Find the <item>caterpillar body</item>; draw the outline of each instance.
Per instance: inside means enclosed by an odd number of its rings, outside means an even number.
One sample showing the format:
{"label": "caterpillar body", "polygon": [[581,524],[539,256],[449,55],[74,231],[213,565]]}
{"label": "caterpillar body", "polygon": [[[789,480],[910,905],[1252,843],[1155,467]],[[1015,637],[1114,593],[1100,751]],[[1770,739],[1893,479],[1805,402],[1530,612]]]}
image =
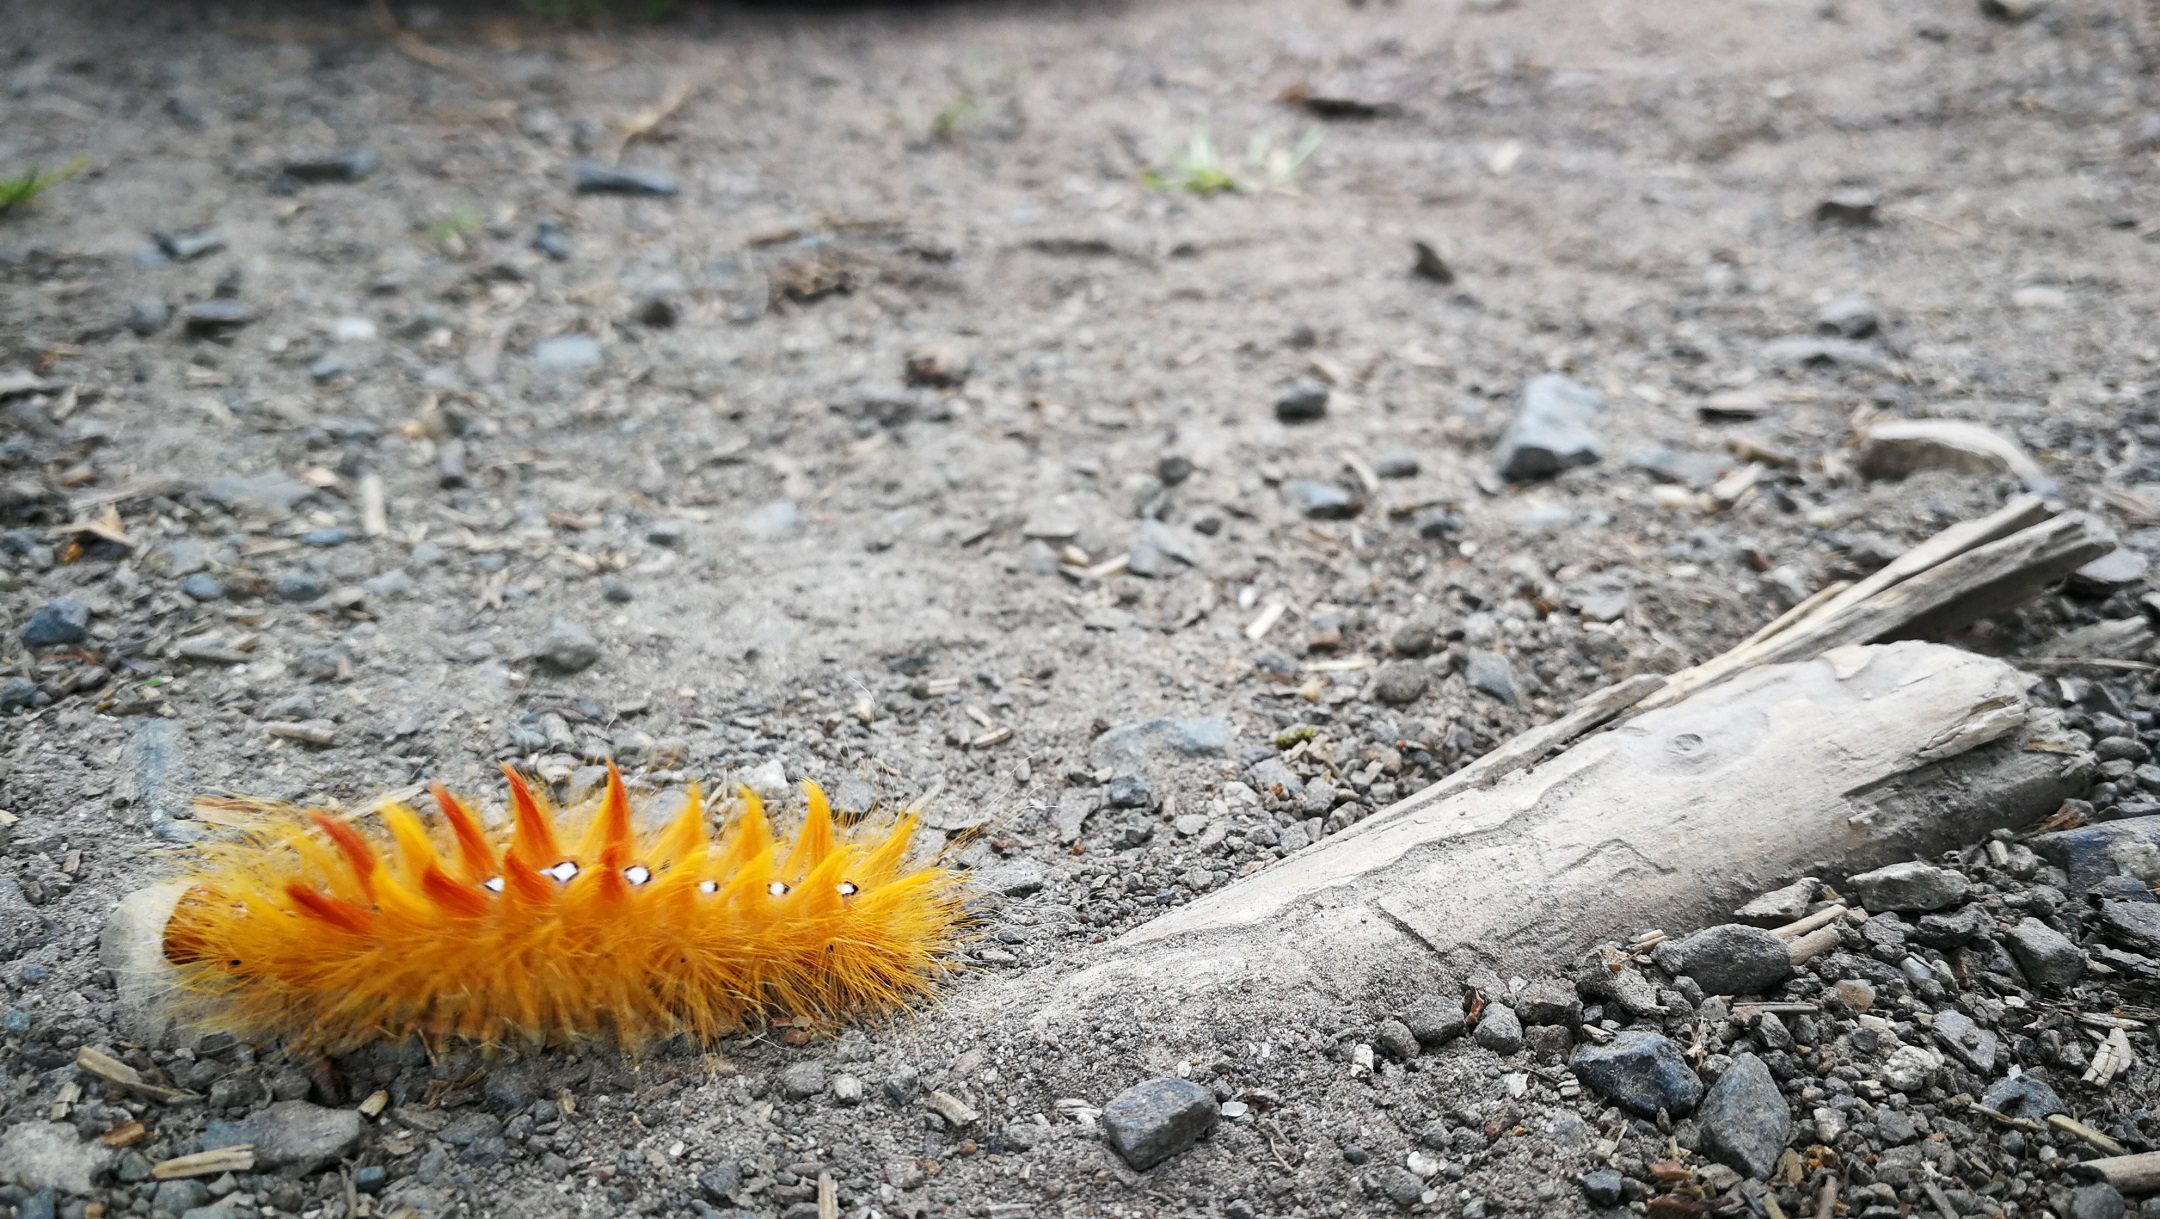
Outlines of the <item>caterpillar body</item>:
{"label": "caterpillar body", "polygon": [[757,795],[744,790],[741,811],[718,837],[710,834],[698,789],[666,827],[640,836],[624,781],[611,765],[604,790],[580,807],[558,810],[507,765],[510,812],[508,832],[491,830],[440,784],[430,789],[442,822],[433,830],[412,807],[392,803],[380,815],[389,843],[324,813],[286,818],[238,840],[210,847],[181,876],[186,888],[167,923],[163,946],[194,1016],[209,1026],[327,1053],[379,1038],[456,1037],[487,1044],[613,1040],[629,1048],[681,1032],[708,1041],[773,1013],[830,1022],[897,1010],[933,991],[963,935],[963,895],[953,872],[908,863],[914,818],[905,815],[885,834],[843,835],[817,785],[804,783],[809,812],[791,842],[777,839]]}

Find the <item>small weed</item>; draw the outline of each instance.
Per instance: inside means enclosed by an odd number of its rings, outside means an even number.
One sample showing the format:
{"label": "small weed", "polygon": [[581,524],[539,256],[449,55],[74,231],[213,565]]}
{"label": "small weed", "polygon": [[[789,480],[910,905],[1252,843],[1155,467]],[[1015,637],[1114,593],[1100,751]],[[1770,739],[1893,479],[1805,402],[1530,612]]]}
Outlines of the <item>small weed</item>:
{"label": "small weed", "polygon": [[66,167],[52,174],[46,174],[34,165],[18,177],[0,178],[0,214],[34,201],[46,190],[76,175],[89,164],[88,156],[79,156]]}
{"label": "small weed", "polygon": [[1143,181],[1152,189],[1206,196],[1229,192],[1250,192],[1289,188],[1322,141],[1318,132],[1309,133],[1293,147],[1276,147],[1268,134],[1256,134],[1248,143],[1243,159],[1234,165],[1221,157],[1211,133],[1203,129],[1196,131],[1168,168],[1144,172]]}
{"label": "small weed", "polygon": [[961,123],[978,113],[979,107],[973,89],[964,89],[933,118],[931,125],[931,136],[941,141],[951,141]]}
{"label": "small weed", "polygon": [[467,209],[449,213],[426,223],[422,231],[430,240],[440,243],[453,242],[479,230],[484,222],[484,217],[477,211]]}

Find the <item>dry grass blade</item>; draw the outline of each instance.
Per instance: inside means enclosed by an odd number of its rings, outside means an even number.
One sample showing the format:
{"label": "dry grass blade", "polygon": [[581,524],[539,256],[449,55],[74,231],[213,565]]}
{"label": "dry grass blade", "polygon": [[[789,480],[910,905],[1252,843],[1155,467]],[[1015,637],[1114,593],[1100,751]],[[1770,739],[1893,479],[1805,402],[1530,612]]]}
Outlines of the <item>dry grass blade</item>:
{"label": "dry grass blade", "polygon": [[709,74],[700,79],[679,79],[671,83],[659,99],[649,106],[615,120],[617,137],[610,151],[610,160],[618,159],[632,142],[653,137],[659,128],[714,82],[716,74]]}

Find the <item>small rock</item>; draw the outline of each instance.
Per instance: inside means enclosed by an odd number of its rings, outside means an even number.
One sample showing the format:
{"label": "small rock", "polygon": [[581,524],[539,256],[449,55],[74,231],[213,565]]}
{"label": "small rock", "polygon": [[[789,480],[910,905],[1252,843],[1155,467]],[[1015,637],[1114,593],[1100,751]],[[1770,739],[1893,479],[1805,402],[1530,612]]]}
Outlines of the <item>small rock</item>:
{"label": "small rock", "polygon": [[752,536],[769,539],[777,538],[799,531],[805,525],[805,517],[797,504],[788,500],[777,500],[765,504],[753,510],[743,520],[744,529]]}
{"label": "small rock", "polygon": [[42,695],[35,682],[28,678],[17,676],[11,676],[0,682],[0,713],[33,707]]}
{"label": "small rock", "polygon": [[1465,1026],[1465,1016],[1461,994],[1450,991],[1420,998],[1402,1012],[1401,1021],[1422,1046],[1431,1047],[1439,1046],[1460,1036]]}
{"label": "small rock", "polygon": [[1873,913],[1934,911],[1963,901],[1971,886],[1962,874],[1917,861],[1907,861],[1849,877],[1846,886],[1865,908]]}
{"label": "small rock", "polygon": [[405,594],[413,589],[413,580],[403,568],[390,568],[362,582],[361,586],[371,598],[378,600],[388,600]]}
{"label": "small rock", "polygon": [[257,1167],[266,1170],[288,1170],[297,1175],[305,1175],[350,1154],[359,1143],[366,1123],[357,1110],[331,1109],[296,1100],[277,1102],[245,1121],[248,1133],[247,1141],[254,1143]]}
{"label": "small rock", "polygon": [[562,672],[573,673],[587,669],[600,658],[600,644],[592,633],[582,626],[566,619],[558,618],[552,621],[535,643],[532,654],[544,663]]}
{"label": "small rock", "polygon": [[290,515],[301,500],[315,494],[315,488],[291,476],[275,472],[258,475],[220,475],[210,480],[202,490],[205,497],[236,513],[274,520]]}
{"label": "small rock", "polygon": [[1862,188],[1847,188],[1833,193],[1819,202],[1814,214],[1818,221],[1854,227],[1867,226],[1877,223],[1880,198],[1875,192]]}
{"label": "small rock", "polygon": [[531,359],[535,371],[546,374],[558,374],[597,367],[604,363],[605,356],[601,341],[596,336],[581,334],[570,334],[545,338],[534,346]]}
{"label": "small rock", "polygon": [[2160,951],[2160,905],[2153,904],[2149,894],[2142,900],[2101,902],[2100,927],[2109,939],[2131,950],[2150,956]]}
{"label": "small rock", "polygon": [[1979,11],[1988,18],[2010,24],[2023,23],[2045,9],[2046,0],[1979,0]]}
{"label": "small rock", "polygon": [[1275,402],[1275,416],[1284,423],[1307,423],[1319,420],[1326,415],[1331,392],[1324,383],[1312,378],[1300,378]]}
{"label": "small rock", "polygon": [[737,1162],[731,1160],[722,1162],[698,1175],[697,1184],[707,1200],[719,1204],[727,1205],[742,1186],[741,1168]]}
{"label": "small rock", "polygon": [[865,1090],[862,1081],[855,1076],[843,1073],[833,1078],[831,1086],[832,1095],[836,1104],[846,1107],[852,1107],[860,1104],[864,1097]]}
{"label": "small rock", "polygon": [[49,601],[33,613],[21,629],[20,638],[25,646],[36,648],[80,643],[87,638],[90,609],[85,603],[63,598]]}
{"label": "small rock", "polygon": [[1502,478],[1514,481],[1548,477],[1572,467],[1594,463],[1599,459],[1599,442],[1589,423],[1604,405],[1601,394],[1562,375],[1547,374],[1532,380],[1526,388],[1516,417],[1500,443],[1495,456],[1496,467]]}
{"label": "small rock", "polygon": [[1090,747],[1090,757],[1098,765],[1107,766],[1119,761],[1134,763],[1161,753],[1190,757],[1220,756],[1227,751],[1233,732],[1230,720],[1220,717],[1157,719],[1118,726],[1098,736]]}
{"label": "small rock", "polygon": [[55,1189],[71,1194],[87,1194],[94,1188],[94,1182],[109,1170],[117,1153],[97,1141],[80,1139],[74,1126],[57,1122],[22,1121],[0,1134],[0,1176],[29,1190]]}
{"label": "small rock", "polygon": [[671,176],[655,171],[602,165],[596,162],[580,161],[573,168],[575,190],[582,194],[608,194],[661,197],[675,195],[679,187]]}
{"label": "small rock", "polygon": [[1404,1167],[1389,1166],[1373,1174],[1371,1179],[1374,1186],[1382,1196],[1399,1208],[1410,1208],[1422,1199],[1426,1185],[1415,1173]]}
{"label": "small rock", "polygon": [[1660,1034],[1631,1029],[1616,1033],[1612,1041],[1603,1045],[1590,1044],[1580,1047],[1569,1061],[1570,1070],[1587,1086],[1600,1095],[1644,1117],[1654,1117],[1661,1108],[1676,1117],[1691,1113],[1704,1095],[1704,1084],[1690,1067],[1678,1046]]}
{"label": "small rock", "polygon": [[1923,916],[1909,933],[1911,939],[1923,945],[1946,950],[1968,943],[1992,929],[1992,920],[1982,906],[1974,903],[1951,913],[1935,912]]}
{"label": "small rock", "polygon": [[1125,1090],[1106,1104],[1100,1115],[1112,1146],[1136,1172],[1146,1170],[1187,1149],[1211,1131],[1220,1117],[1213,1093],[1190,1081],[1167,1077],[1146,1081]]}
{"label": "small rock", "polygon": [[1372,464],[1374,473],[1382,479],[1401,479],[1415,477],[1421,470],[1421,460],[1415,452],[1397,449],[1377,455]]}
{"label": "small rock", "polygon": [[1385,663],[1377,670],[1373,686],[1373,696],[1380,702],[1391,705],[1405,705],[1416,702],[1424,693],[1427,685],[1427,671],[1424,663],[1413,660],[1398,660]]}
{"label": "small rock", "polygon": [[1519,1052],[1525,1043],[1522,1024],[1513,1009],[1504,1004],[1487,1003],[1473,1032],[1473,1039],[1478,1045],[1504,1056]]}
{"label": "small rock", "polygon": [[531,247],[552,261],[561,262],[567,261],[574,256],[575,248],[570,238],[557,222],[543,219],[536,227]]}
{"label": "small rock", "polygon": [[1994,1033],[1981,1027],[1969,1017],[1953,1009],[1946,1008],[1935,1013],[1932,1028],[1935,1037],[1949,1053],[1983,1076],[1992,1075],[1999,1051],[1999,1040]]}
{"label": "small rock", "polygon": [[2067,938],[2036,918],[2025,917],[2006,934],[2005,941],[2027,979],[2038,987],[2068,987],[2083,977],[2086,963],[2083,952]]}
{"label": "small rock", "polygon": [[687,523],[677,518],[662,518],[651,523],[645,530],[645,537],[647,541],[659,546],[670,548],[678,548],[683,545],[688,533]]}
{"label": "small rock", "polygon": [[2076,569],[2069,582],[2073,591],[2090,596],[2101,597],[2143,583],[2151,564],[2143,553],[2128,547],[2120,547]]}
{"label": "small rock", "polygon": [[1137,774],[1125,773],[1112,776],[1107,789],[1108,802],[1112,807],[1125,808],[1152,808],[1155,803],[1155,797],[1145,778]]}
{"label": "small rock", "polygon": [[1585,1174],[1579,1179],[1579,1185],[1586,1198],[1595,1205],[1606,1207],[1618,1206],[1623,1196],[1624,1180],[1620,1172],[1610,1167]]}
{"label": "small rock", "polygon": [[1881,1076],[1884,1083],[1898,1091],[1910,1093],[1919,1091],[1942,1065],[1941,1057],[1932,1051],[1919,1046],[1905,1045],[1893,1051],[1881,1066]]}
{"label": "small rock", "polygon": [[1471,687],[1509,705],[1515,705],[1520,699],[1511,663],[1504,654],[1474,647],[1467,654],[1463,675]]}
{"label": "small rock", "polygon": [[280,600],[296,603],[310,602],[325,596],[328,590],[323,581],[312,573],[305,570],[293,570],[280,575],[273,585],[273,594]]}
{"label": "small rock", "polygon": [[635,596],[634,590],[620,576],[613,573],[606,573],[601,576],[599,585],[603,598],[610,602],[619,604],[631,602]]}
{"label": "small rock", "polygon": [[1792,974],[1789,942],[1766,929],[1735,923],[1709,927],[1681,940],[1677,946],[1681,959],[1680,971],[1695,980],[1705,993],[1719,995],[1764,995]]}
{"label": "small rock", "polygon": [[1388,650],[1398,656],[1413,657],[1422,657],[1432,652],[1439,642],[1439,633],[1433,624],[1427,621],[1413,620],[1400,626],[1389,635]]}
{"label": "small rock", "polygon": [[1875,998],[1875,991],[1871,984],[1861,979],[1842,979],[1834,984],[1833,990],[1838,999],[1854,1011],[1864,1013],[1872,1008]]}
{"label": "small rock", "polygon": [[254,310],[236,299],[216,298],[190,304],[182,312],[182,327],[188,334],[203,337],[213,337],[228,333],[252,322],[255,318]]}
{"label": "small rock", "polygon": [[1421,278],[1444,285],[1455,283],[1455,271],[1434,246],[1423,240],[1413,240],[1413,273]]}
{"label": "small rock", "polygon": [[2072,1193],[2067,1219],[2124,1219],[2128,1211],[2124,1197],[2113,1185],[2100,1182],[2077,1187]]}
{"label": "small rock", "polygon": [[286,162],[282,168],[285,175],[298,181],[311,183],[330,182],[357,182],[371,175],[380,165],[380,156],[371,148],[362,146],[340,151],[301,157]]}
{"label": "small rock", "polygon": [[1580,1025],[1582,1018],[1582,1002],[1573,984],[1561,979],[1544,979],[1530,983],[1516,996],[1513,1007],[1524,1024],[1537,1026],[1554,1025],[1572,1028]]}
{"label": "small rock", "polygon": [[1788,885],[1758,896],[1733,912],[1733,917],[1740,922],[1766,927],[1775,927],[1796,921],[1805,915],[1820,889],[1820,880],[1815,877],[1803,877]]}
{"label": "small rock", "polygon": [[1815,322],[1817,330],[1854,340],[1866,339],[1874,335],[1880,327],[1880,314],[1876,305],[1866,297],[1848,296],[1831,301],[1817,312]]}
{"label": "small rock", "polygon": [[222,233],[213,228],[179,233],[161,233],[156,236],[157,247],[171,259],[182,262],[191,261],[225,249],[227,243]]}
{"label": "small rock", "polygon": [[1290,480],[1283,485],[1283,489],[1292,506],[1309,519],[1347,519],[1357,516],[1364,505],[1357,496],[1337,484],[1315,480]]}
{"label": "small rock", "polygon": [[823,1064],[813,1060],[793,1062],[779,1073],[779,1083],[782,1093],[790,1099],[799,1100],[822,1095],[827,1089],[827,1075]]}
{"label": "small rock", "polygon": [[2018,1119],[2038,1122],[2053,1114],[2070,1112],[2059,1096],[2046,1082],[2022,1073],[2000,1080],[1989,1086],[1981,1098],[1982,1106]]}
{"label": "small rock", "polygon": [[1390,1058],[1400,1061],[1416,1057],[1420,1049],[1420,1041],[1403,1021],[1391,1019],[1381,1022],[1374,1031],[1373,1040],[1375,1047]]}
{"label": "small rock", "polygon": [[126,322],[127,328],[140,337],[148,337],[163,329],[171,319],[173,310],[164,300],[154,297],[137,298],[131,305]]}
{"label": "small rock", "polygon": [[1786,336],[1764,344],[1761,350],[1762,359],[1769,365],[1783,369],[1797,369],[1842,367],[1878,371],[1887,367],[1888,357],[1882,348],[1875,344],[1819,335]]}
{"label": "small rock", "polygon": [[1769,1176],[1794,1131],[1790,1109],[1775,1079],[1761,1059],[1751,1054],[1742,1054],[1726,1069],[1695,1111],[1695,1119],[1708,1154],[1749,1178],[1762,1179]]}

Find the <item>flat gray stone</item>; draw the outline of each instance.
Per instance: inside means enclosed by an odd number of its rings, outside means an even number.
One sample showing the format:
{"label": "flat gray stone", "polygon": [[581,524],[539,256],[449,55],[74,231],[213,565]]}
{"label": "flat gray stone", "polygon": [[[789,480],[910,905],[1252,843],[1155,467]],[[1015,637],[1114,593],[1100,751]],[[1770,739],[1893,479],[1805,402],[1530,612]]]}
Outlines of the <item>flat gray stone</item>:
{"label": "flat gray stone", "polygon": [[1461,994],[1451,989],[1419,998],[1402,1012],[1400,1019],[1422,1046],[1432,1047],[1444,1044],[1460,1036],[1465,1026],[1465,1014]]}
{"label": "flat gray stone", "polygon": [[574,673],[588,668],[600,658],[600,646],[598,640],[587,628],[566,619],[559,618],[552,621],[535,643],[533,653],[536,659],[561,672]]}
{"label": "flat gray stone", "polygon": [[1495,466],[1502,478],[1517,482],[1551,476],[1567,469],[1596,462],[1600,455],[1599,440],[1589,424],[1604,405],[1601,393],[1559,374],[1546,374],[1531,381],[1526,387],[1516,416],[1495,452]]}
{"label": "flat gray stone", "polygon": [[2100,927],[2109,939],[2126,948],[2149,955],[2160,952],[2160,905],[2149,901],[2105,901],[2100,906]]}
{"label": "flat gray stone", "polygon": [[1804,916],[1820,890],[1820,879],[1810,876],[1801,878],[1783,887],[1760,895],[1733,912],[1735,921],[1765,927],[1775,927],[1796,921]]}
{"label": "flat gray stone", "polygon": [[1705,1086],[1687,1062],[1679,1047],[1664,1035],[1638,1030],[1618,1032],[1609,1044],[1581,1046],[1569,1061],[1570,1068],[1589,1089],[1643,1117],[1654,1117],[1661,1108],[1675,1118],[1692,1112],[1704,1096]]}
{"label": "flat gray stone", "polygon": [[1982,1106],[2015,1118],[2031,1121],[2041,1121],[2051,1114],[2070,1112],[2056,1092],[2045,1082],[2028,1075],[2015,1075],[1990,1085],[1981,1098]]}
{"label": "flat gray stone", "polygon": [[349,1155],[360,1142],[366,1123],[357,1110],[324,1108],[301,1100],[278,1101],[244,1122],[255,1149],[257,1169],[287,1171],[295,1175],[305,1175]]}
{"label": "flat gray stone", "polygon": [[604,362],[604,350],[599,339],[592,335],[575,334],[550,337],[539,341],[532,350],[532,363],[536,372],[557,374],[598,367]]}
{"label": "flat gray stone", "polygon": [[1167,1077],[1149,1080],[1126,1089],[1104,1106],[1101,1116],[1111,1145],[1134,1170],[1144,1171],[1190,1148],[1213,1129],[1221,1116],[1213,1093],[1188,1080]]}
{"label": "flat gray stone", "polygon": [[1523,1049],[1524,1037],[1521,1021],[1513,1009],[1504,1004],[1488,1003],[1482,1012],[1472,1038],[1479,1045],[1500,1055],[1511,1055]]}
{"label": "flat gray stone", "polygon": [[1710,1089],[1694,1115],[1708,1154],[1749,1178],[1768,1178],[1793,1133],[1791,1112],[1779,1087],[1762,1060],[1751,1054],[1740,1055]]}
{"label": "flat gray stone", "polygon": [[1917,861],[1906,861],[1849,877],[1845,887],[1869,912],[1927,912],[1962,903],[1970,889],[1970,883],[1962,874]]}
{"label": "flat gray stone", "polygon": [[2035,853],[2066,872],[2071,893],[2083,893],[2092,886],[2119,875],[2129,875],[2150,883],[2160,880],[2160,816],[2143,816],[2108,822],[2037,836],[2027,843]]}
{"label": "flat gray stone", "polygon": [[1952,1055],[1980,1074],[1992,1075],[1999,1052],[1999,1040],[1993,1032],[1981,1027],[1969,1017],[1952,1009],[1945,1009],[1935,1013],[1932,1028],[1936,1040]]}
{"label": "flat gray stone", "polygon": [[1511,662],[1504,654],[1474,647],[1467,654],[1465,665],[1465,678],[1471,687],[1509,705],[1519,702],[1519,693]]}
{"label": "flat gray stone", "polygon": [[1120,762],[1137,763],[1157,756],[1202,757],[1221,756],[1226,752],[1235,732],[1230,721],[1225,717],[1156,718],[1114,727],[1098,736],[1090,746],[1090,756],[1097,766],[1109,766]]}
{"label": "flat gray stone", "polygon": [[1425,692],[1427,684],[1427,671],[1423,663],[1413,660],[1397,660],[1383,663],[1374,677],[1373,697],[1382,703],[1399,706],[1416,702]]}
{"label": "flat gray stone", "polygon": [[203,495],[233,512],[271,519],[281,519],[291,513],[300,501],[315,493],[315,488],[300,480],[284,474],[272,472],[258,475],[225,474],[214,477],[204,486]]}
{"label": "flat gray stone", "polygon": [[95,1140],[81,1139],[73,1126],[56,1122],[28,1121],[0,1132],[0,1177],[30,1190],[53,1188],[69,1194],[89,1194],[96,1180],[110,1168],[117,1153]]}
{"label": "flat gray stone", "polygon": [[1763,928],[1734,923],[1707,928],[1683,939],[1676,947],[1681,958],[1680,971],[1695,980],[1705,993],[1717,995],[1765,995],[1793,973],[1788,941]]}

